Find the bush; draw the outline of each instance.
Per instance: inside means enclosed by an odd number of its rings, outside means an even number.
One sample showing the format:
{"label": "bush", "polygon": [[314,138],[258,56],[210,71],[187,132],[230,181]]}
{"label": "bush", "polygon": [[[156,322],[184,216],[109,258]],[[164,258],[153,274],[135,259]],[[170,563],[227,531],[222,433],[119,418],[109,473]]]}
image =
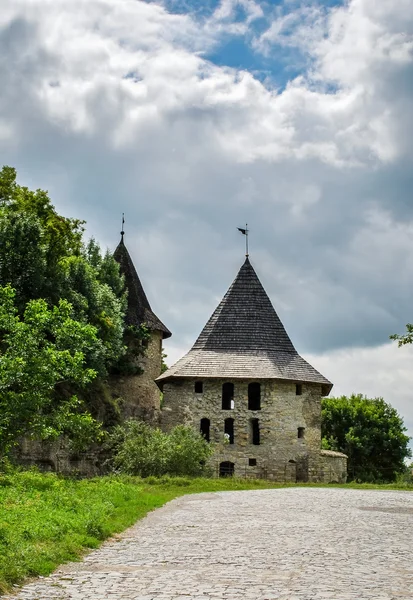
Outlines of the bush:
{"label": "bush", "polygon": [[206,463],[213,451],[213,447],[199,434],[193,431],[192,428],[180,425],[176,427],[168,434],[163,432],[158,428],[152,428],[148,424],[134,420],[130,420],[121,425],[116,427],[109,436],[108,445],[112,454],[111,464],[114,469],[130,475],[138,475],[142,477],[170,475],[196,476],[206,474]]}

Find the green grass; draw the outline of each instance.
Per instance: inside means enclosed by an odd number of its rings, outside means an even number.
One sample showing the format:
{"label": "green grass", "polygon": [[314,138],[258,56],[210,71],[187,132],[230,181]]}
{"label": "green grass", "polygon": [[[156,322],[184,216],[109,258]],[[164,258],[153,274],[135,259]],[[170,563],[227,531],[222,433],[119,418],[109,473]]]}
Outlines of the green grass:
{"label": "green grass", "polygon": [[[282,484],[272,484],[267,481],[230,479],[148,478],[144,480],[131,477],[104,477],[87,480],[76,480],[64,478],[51,474],[41,474],[34,471],[0,475],[0,593],[10,590],[10,586],[32,576],[49,574],[61,563],[80,558],[86,549],[98,547],[105,538],[126,528],[153,509],[178,496],[189,493],[286,487]],[[366,484],[351,484],[344,487],[372,489],[413,489],[405,485],[394,485],[378,486]]]}

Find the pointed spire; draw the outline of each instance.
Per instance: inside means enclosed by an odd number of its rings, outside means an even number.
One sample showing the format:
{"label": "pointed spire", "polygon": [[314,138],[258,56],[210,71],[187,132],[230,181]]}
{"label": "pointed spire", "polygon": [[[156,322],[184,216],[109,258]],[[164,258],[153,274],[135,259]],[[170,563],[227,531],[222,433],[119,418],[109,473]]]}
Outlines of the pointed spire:
{"label": "pointed spire", "polygon": [[120,266],[120,272],[125,276],[125,285],[128,291],[127,308],[125,320],[128,325],[134,325],[138,326],[144,323],[151,329],[163,332],[163,338],[167,338],[171,336],[171,332],[159,319],[153,312],[150,305],[132,260],[123,240],[124,231],[122,225],[121,239],[115,251],[113,256]]}
{"label": "pointed spire", "polygon": [[263,351],[276,350],[292,353],[297,353],[289,337],[247,256],[243,264],[231,286],[207,323],[194,345],[192,349],[199,349],[245,351],[259,350]]}
{"label": "pointed spire", "polygon": [[210,318],[190,351],[156,380],[161,384],[170,378],[191,377],[237,379],[276,379],[318,383],[323,386],[324,393],[328,393],[333,385],[298,354],[247,256],[245,261],[224,297]]}
{"label": "pointed spire", "polygon": [[122,213],[122,225],[120,235],[121,233],[121,242],[123,242],[124,234],[125,233],[124,230],[124,225],[125,221],[124,217],[124,213]]}

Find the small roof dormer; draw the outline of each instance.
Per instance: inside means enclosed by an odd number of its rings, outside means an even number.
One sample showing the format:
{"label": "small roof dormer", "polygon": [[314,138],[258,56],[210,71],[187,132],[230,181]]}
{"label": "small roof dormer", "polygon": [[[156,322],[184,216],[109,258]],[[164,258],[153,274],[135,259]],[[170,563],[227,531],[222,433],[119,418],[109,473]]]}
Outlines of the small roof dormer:
{"label": "small roof dormer", "polygon": [[120,271],[125,279],[125,285],[128,291],[128,300],[125,321],[127,325],[134,325],[138,326],[144,323],[150,330],[161,331],[163,339],[168,338],[172,335],[168,328],[159,319],[152,310],[134,265],[130,255],[125,245],[122,232],[121,240],[116,249],[113,256],[120,266]]}

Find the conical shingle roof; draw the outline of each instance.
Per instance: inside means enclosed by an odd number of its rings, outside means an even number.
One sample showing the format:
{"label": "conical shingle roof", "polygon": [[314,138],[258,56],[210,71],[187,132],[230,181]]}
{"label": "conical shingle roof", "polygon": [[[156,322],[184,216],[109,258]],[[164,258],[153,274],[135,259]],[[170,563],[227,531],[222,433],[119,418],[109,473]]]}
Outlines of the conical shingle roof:
{"label": "conical shingle roof", "polygon": [[129,253],[124,243],[123,236],[115,251],[113,256],[120,266],[120,270],[125,278],[125,284],[128,291],[128,302],[125,320],[128,325],[134,325],[138,326],[145,323],[149,329],[162,332],[164,338],[170,337],[171,333],[168,329],[153,312],[151,308]]}
{"label": "conical shingle roof", "polygon": [[217,378],[272,379],[292,380],[298,382],[310,382],[322,384],[326,394],[333,385],[298,354],[248,258],[247,257],[237,276],[222,300],[207,323],[190,351],[156,380],[160,383],[172,378],[202,378],[213,377]]}

